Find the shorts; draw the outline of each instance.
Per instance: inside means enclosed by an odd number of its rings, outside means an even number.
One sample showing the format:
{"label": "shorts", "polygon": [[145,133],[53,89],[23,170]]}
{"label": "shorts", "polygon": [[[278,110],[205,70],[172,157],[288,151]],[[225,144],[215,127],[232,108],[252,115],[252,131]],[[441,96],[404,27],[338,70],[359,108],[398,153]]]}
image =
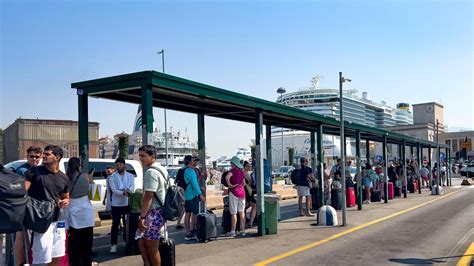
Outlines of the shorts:
{"label": "shorts", "polygon": [[158,208],[154,209],[149,209],[145,217],[145,224],[147,228],[144,232],[142,239],[147,240],[159,240],[161,236],[160,231],[161,233],[161,229],[165,224],[165,220],[162,215],[161,210],[161,208]]}
{"label": "shorts", "polygon": [[310,196],[310,190],[309,186],[297,186],[297,193],[298,197],[309,196]]}
{"label": "shorts", "polygon": [[196,215],[199,213],[199,197],[197,196],[190,200],[185,200],[185,212],[188,213],[192,213]]}
{"label": "shorts", "polygon": [[230,214],[237,214],[237,212],[244,212],[245,210],[245,198],[239,198],[235,196],[231,191],[229,194],[229,210]]}
{"label": "shorts", "polygon": [[428,176],[422,176],[422,180],[428,181],[426,180],[428,180]]}
{"label": "shorts", "polygon": [[46,264],[51,262],[53,257],[54,258],[65,256],[66,246],[66,228],[57,228],[57,222],[52,222],[49,227],[47,231],[44,233],[33,232],[32,256],[33,257],[32,264]]}
{"label": "shorts", "polygon": [[373,182],[367,179],[364,179],[364,186],[367,188],[372,188],[373,186]]}

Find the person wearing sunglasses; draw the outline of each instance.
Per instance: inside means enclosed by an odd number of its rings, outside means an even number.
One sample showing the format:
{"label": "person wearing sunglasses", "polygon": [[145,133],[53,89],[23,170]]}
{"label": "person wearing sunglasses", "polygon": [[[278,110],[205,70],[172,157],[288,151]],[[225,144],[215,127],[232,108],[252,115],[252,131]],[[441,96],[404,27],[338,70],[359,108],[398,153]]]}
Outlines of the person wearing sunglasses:
{"label": "person wearing sunglasses", "polygon": [[[42,155],[43,151],[41,147],[35,146],[30,146],[26,151],[27,162],[17,168],[16,173],[24,177],[26,171],[32,167],[35,167],[39,165]],[[16,265],[23,265],[25,262],[24,236],[24,231],[16,232],[14,252],[15,252]]]}

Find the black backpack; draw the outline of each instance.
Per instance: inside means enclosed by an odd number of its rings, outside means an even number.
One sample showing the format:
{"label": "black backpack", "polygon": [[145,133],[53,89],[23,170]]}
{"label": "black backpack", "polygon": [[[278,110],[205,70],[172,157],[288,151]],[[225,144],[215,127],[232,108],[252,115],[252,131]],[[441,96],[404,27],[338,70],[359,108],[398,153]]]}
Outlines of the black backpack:
{"label": "black backpack", "polygon": [[[47,198],[43,200],[39,200],[29,196],[26,197],[26,204],[24,220],[24,225],[26,229],[29,229],[39,233],[45,233],[48,229],[50,225],[57,216],[59,212],[59,208],[58,204],[51,194],[45,190],[44,190]],[[38,167],[33,167],[28,171],[33,171],[35,176],[37,177],[40,175]]]}
{"label": "black backpack", "polygon": [[11,233],[23,230],[23,222],[25,214],[25,210],[27,199],[26,197],[27,193],[25,186],[25,178],[11,171],[2,167],[0,171],[0,233]]}
{"label": "black backpack", "polygon": [[225,178],[230,171],[226,171],[222,173],[221,178],[221,184],[226,187],[229,187],[227,182],[226,178]]}
{"label": "black backpack", "polygon": [[291,173],[290,179],[291,177],[291,182],[295,185],[299,185],[300,181],[301,171],[301,169],[294,169]]}
{"label": "black backpack", "polygon": [[177,185],[170,185],[170,181],[158,167],[152,167],[150,168],[157,170],[166,180],[166,187],[167,187],[165,196],[165,200],[163,203],[157,196],[155,192],[154,195],[157,200],[162,207],[162,212],[163,218],[169,221],[175,221],[179,219],[183,215],[184,211],[184,204],[185,202],[183,189]]}
{"label": "black backpack", "polygon": [[188,167],[184,167],[179,169],[176,178],[176,182],[177,186],[181,187],[184,190],[186,190],[188,183],[186,183],[184,177],[185,171],[187,168]]}

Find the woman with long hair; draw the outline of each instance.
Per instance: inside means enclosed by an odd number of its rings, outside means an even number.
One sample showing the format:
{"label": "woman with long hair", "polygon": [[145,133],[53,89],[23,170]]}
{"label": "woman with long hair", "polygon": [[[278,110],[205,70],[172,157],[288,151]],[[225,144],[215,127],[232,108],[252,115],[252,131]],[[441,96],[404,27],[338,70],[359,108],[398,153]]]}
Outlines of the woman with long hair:
{"label": "woman with long hair", "polygon": [[69,226],[68,252],[70,264],[76,266],[91,265],[92,261],[93,225],[94,227],[94,212],[93,207],[89,199],[89,183],[93,183],[92,178],[86,174],[81,174],[81,170],[82,166],[79,158],[73,157],[68,160],[67,175],[70,179],[70,202],[66,216]]}

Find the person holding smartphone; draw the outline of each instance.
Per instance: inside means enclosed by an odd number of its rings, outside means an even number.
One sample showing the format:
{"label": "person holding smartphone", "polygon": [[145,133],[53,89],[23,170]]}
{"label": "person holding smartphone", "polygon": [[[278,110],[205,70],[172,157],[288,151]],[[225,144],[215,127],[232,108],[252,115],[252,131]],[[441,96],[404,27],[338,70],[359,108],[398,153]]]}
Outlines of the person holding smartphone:
{"label": "person holding smartphone", "polygon": [[112,192],[111,202],[112,216],[111,241],[111,246],[110,253],[117,253],[118,234],[120,222],[121,218],[124,225],[125,223],[125,216],[129,210],[129,205],[128,198],[135,190],[135,186],[134,182],[135,176],[125,170],[126,168],[125,159],[120,157],[115,160],[116,171],[111,177],[109,185]]}

